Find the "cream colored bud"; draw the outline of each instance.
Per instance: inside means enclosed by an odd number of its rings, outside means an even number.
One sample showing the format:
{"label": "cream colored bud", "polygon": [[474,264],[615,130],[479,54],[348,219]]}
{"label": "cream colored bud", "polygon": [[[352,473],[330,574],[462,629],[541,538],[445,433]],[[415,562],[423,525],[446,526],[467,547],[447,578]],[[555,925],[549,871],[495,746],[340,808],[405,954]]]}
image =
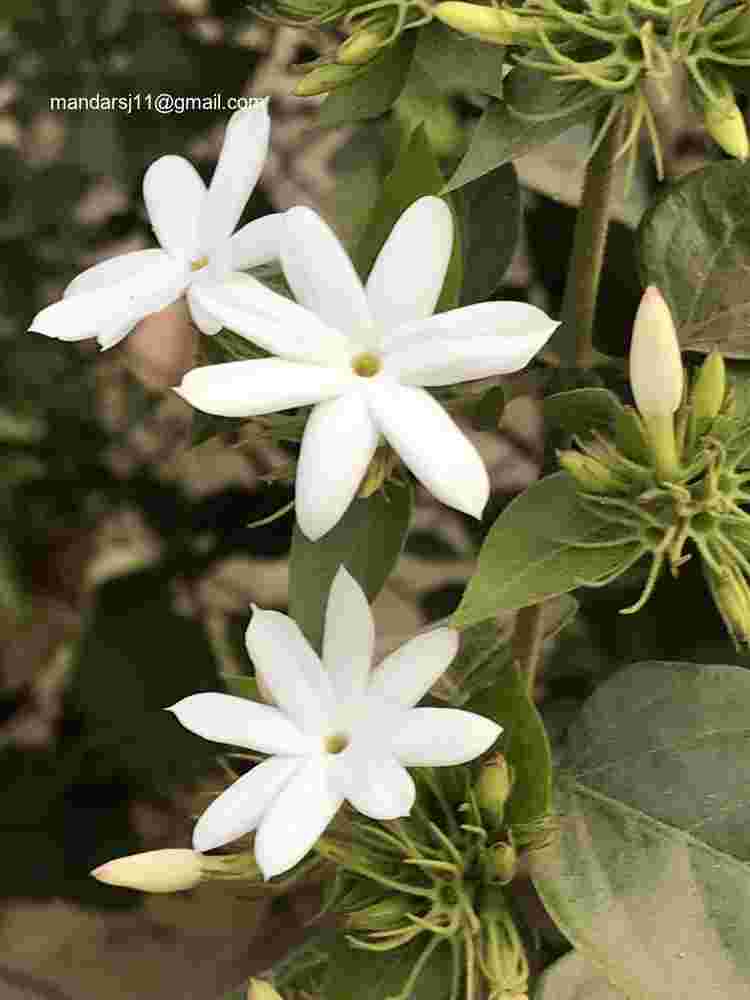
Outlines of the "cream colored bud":
{"label": "cream colored bud", "polygon": [[726,392],[726,367],[722,356],[715,348],[705,360],[699,371],[692,389],[691,399],[695,421],[712,421],[719,413],[723,405]]}
{"label": "cream colored bud", "polygon": [[524,19],[511,11],[458,0],[445,0],[434,7],[432,13],[441,21],[453,29],[476,37],[491,44],[508,45],[512,43],[517,35],[524,27]]}
{"label": "cream colored bud", "polygon": [[166,893],[190,889],[194,887],[201,881],[202,875],[201,854],[188,849],[163,849],[136,854],[115,859],[100,866],[91,872],[92,876],[103,883],[155,893]]}
{"label": "cream colored bud", "polygon": [[367,63],[377,54],[389,34],[384,29],[370,28],[362,28],[356,31],[344,42],[339,47],[336,54],[336,60],[338,64],[358,66]]}
{"label": "cream colored bud", "polygon": [[319,95],[333,90],[348,83],[357,76],[359,71],[357,67],[337,64],[324,64],[313,69],[294,88],[295,95],[302,97]]}
{"label": "cream colored bud", "polygon": [[668,306],[658,288],[650,286],[643,295],[635,318],[630,353],[630,382],[637,407],[643,417],[660,416],[670,416],[676,412],[682,400],[684,376],[680,349],[672,316]]}
{"label": "cream colored bud", "polygon": [[560,450],[557,455],[560,466],[572,476],[580,487],[586,492],[599,493],[607,493],[620,490],[623,485],[603,463],[597,459],[573,450]]}
{"label": "cream colored bud", "polygon": [[251,978],[248,985],[247,1000],[282,1000],[281,996],[275,988],[271,984],[264,980]]}
{"label": "cream colored bud", "polygon": [[707,131],[720,147],[731,156],[743,161],[747,160],[750,153],[750,144],[745,119],[736,102],[734,96],[730,93],[727,97],[706,106],[704,110],[704,122]]}

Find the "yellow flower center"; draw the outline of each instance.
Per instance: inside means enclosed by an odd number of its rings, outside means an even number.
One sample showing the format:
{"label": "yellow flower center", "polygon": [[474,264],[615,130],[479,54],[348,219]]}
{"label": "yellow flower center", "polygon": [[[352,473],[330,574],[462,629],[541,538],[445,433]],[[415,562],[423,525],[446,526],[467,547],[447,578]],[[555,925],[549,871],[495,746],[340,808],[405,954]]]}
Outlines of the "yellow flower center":
{"label": "yellow flower center", "polygon": [[339,754],[349,746],[349,737],[342,733],[336,733],[327,737],[324,744],[325,751],[330,754]]}
{"label": "yellow flower center", "polygon": [[352,361],[352,370],[358,375],[362,377],[372,377],[379,373],[382,367],[381,359],[376,355],[369,352],[365,352],[356,356]]}
{"label": "yellow flower center", "polygon": [[209,261],[208,256],[203,256],[198,258],[191,262],[190,266],[190,270],[193,272],[199,271],[208,265]]}

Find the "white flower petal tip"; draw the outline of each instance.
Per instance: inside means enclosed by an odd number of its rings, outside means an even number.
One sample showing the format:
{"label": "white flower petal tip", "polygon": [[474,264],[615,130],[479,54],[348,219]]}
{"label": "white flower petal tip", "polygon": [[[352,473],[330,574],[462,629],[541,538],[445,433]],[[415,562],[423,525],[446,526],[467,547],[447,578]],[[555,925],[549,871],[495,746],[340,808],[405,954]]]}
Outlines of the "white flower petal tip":
{"label": "white flower petal tip", "polygon": [[502,732],[502,727],[486,717],[465,710],[446,708],[415,708],[407,712],[403,724],[393,737],[393,751],[397,759],[405,766],[452,766],[466,763],[481,755],[491,747]]}
{"label": "white flower petal tip", "polygon": [[309,744],[302,731],[284,714],[275,707],[235,696],[216,692],[204,692],[183,699],[168,709],[185,728],[207,740],[256,750],[267,753],[296,754],[308,752]]}
{"label": "white flower petal tip", "polygon": [[194,851],[186,849],[163,849],[137,854],[115,859],[97,867],[89,873],[99,881],[111,885],[155,893],[168,893],[187,890],[194,887],[201,881],[203,873],[200,855]]}

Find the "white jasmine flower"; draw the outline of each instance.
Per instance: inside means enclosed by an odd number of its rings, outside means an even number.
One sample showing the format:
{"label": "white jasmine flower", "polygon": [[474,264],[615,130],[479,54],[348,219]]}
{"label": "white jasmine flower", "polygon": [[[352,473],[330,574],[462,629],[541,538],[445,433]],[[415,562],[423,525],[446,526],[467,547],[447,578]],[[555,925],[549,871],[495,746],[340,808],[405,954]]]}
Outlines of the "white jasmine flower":
{"label": "white jasmine flower", "polygon": [[423,197],[401,216],[379,255],[364,289],[345,251],[330,228],[310,208],[296,207],[285,213],[280,238],[280,257],[285,276],[301,305],[278,296],[250,277],[226,286],[196,289],[195,296],[202,308],[278,357],[200,367],[188,372],[177,392],[196,408],[217,415],[247,417],[315,403],[303,437],[296,478],[296,514],[302,532],[315,541],[334,526],[350,505],[382,435],[422,484],[444,503],[479,518],[489,496],[488,474],[477,450],[424,387],[446,385],[522,369],[545,343],[558,324],[534,306],[515,302],[487,302],[433,315],[451,256],[454,223],[448,206],[438,197]]}
{"label": "white jasmine flower", "polygon": [[162,249],[148,249],[114,257],[84,271],[67,286],[62,300],[43,309],[33,320],[30,330],[63,340],[76,341],[96,336],[101,347],[109,348],[124,338],[141,319],[170,305],[187,291],[187,300],[194,322],[206,334],[216,334],[223,324],[207,314],[195,297],[196,288],[213,288],[242,270],[277,258],[280,214],[252,221],[231,235],[261,172],[268,150],[270,120],[265,101],[235,113],[229,120],[221,153],[209,189],[189,160],[169,154],[153,162],[144,176],[143,193],[149,219]]}
{"label": "white jasmine flower", "polygon": [[193,832],[195,850],[208,851],[256,829],[255,858],[266,879],[283,872],[299,862],[322,834],[345,799],[360,812],[374,819],[391,819],[408,815],[415,801],[415,786],[406,766],[445,766],[465,763],[487,750],[502,731],[494,722],[472,712],[447,708],[413,708],[450,664],[458,649],[458,631],[443,627],[415,637],[370,671],[374,642],[373,618],[363,591],[342,566],[333,581],[326,612],[322,661],[307,642],[296,623],[285,614],[255,608],[245,641],[258,675],[275,702],[275,707],[220,693],[202,693],[185,698],[170,708],[185,727],[207,739],[272,754],[231,785],[201,816]]}

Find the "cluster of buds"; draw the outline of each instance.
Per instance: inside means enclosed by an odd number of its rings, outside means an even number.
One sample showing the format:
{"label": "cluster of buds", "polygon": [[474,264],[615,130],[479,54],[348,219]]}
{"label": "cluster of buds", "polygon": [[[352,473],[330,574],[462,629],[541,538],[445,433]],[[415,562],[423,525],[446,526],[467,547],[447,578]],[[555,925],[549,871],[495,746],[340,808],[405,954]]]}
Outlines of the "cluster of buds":
{"label": "cluster of buds", "polygon": [[656,287],[646,291],[636,318],[630,356],[630,380],[637,411],[627,406],[618,411],[611,438],[595,434],[576,449],[559,452],[560,465],[576,480],[581,504],[602,522],[602,541],[587,542],[591,547],[629,543],[630,556],[600,584],[608,583],[645,555],[652,557],[649,575],[639,600],[621,613],[632,613],[644,607],[665,564],[676,577],[680,566],[692,556],[684,551],[690,542],[699,555],[707,583],[729,633],[737,644],[750,641],[750,515],[742,506],[750,502],[750,421],[738,409],[735,391],[728,383],[723,356],[714,350],[689,381],[685,376],[671,313]]}
{"label": "cluster of buds", "polygon": [[526,1000],[529,971],[524,949],[509,907],[505,888],[517,871],[518,861],[512,833],[504,823],[504,809],[512,788],[512,772],[502,755],[496,754],[475,771],[468,767],[434,770],[426,767],[416,772],[417,803],[410,816],[400,820],[376,822],[353,814],[318,842],[316,853],[336,865],[336,874],[325,908],[340,914],[351,947],[378,952],[395,950],[417,940],[424,943],[395,1000],[408,1000],[435,950],[445,941],[450,941],[453,966],[451,998],[475,996],[480,988],[491,997],[506,1000]]}
{"label": "cluster of buds", "polygon": [[[546,74],[558,83],[571,85],[571,99],[565,111],[601,106],[601,99],[607,98],[609,109],[594,140],[592,152],[623,113],[629,119],[619,153],[631,152],[632,164],[641,127],[645,125],[651,137],[660,174],[662,167],[660,145],[647,87],[665,92],[675,62],[683,64],[689,74],[691,93],[703,115],[708,132],[731,155],[744,160],[748,155],[748,138],[745,123],[726,75],[729,68],[750,66],[750,20],[745,0],[735,0],[727,5],[712,4],[705,0],[624,0],[616,4],[592,0],[527,0],[520,4],[501,3],[443,2],[433,7],[433,14],[455,29],[491,44],[511,47],[510,60]],[[535,114],[509,103],[509,109],[519,117],[535,123],[560,114],[559,108]]]}

